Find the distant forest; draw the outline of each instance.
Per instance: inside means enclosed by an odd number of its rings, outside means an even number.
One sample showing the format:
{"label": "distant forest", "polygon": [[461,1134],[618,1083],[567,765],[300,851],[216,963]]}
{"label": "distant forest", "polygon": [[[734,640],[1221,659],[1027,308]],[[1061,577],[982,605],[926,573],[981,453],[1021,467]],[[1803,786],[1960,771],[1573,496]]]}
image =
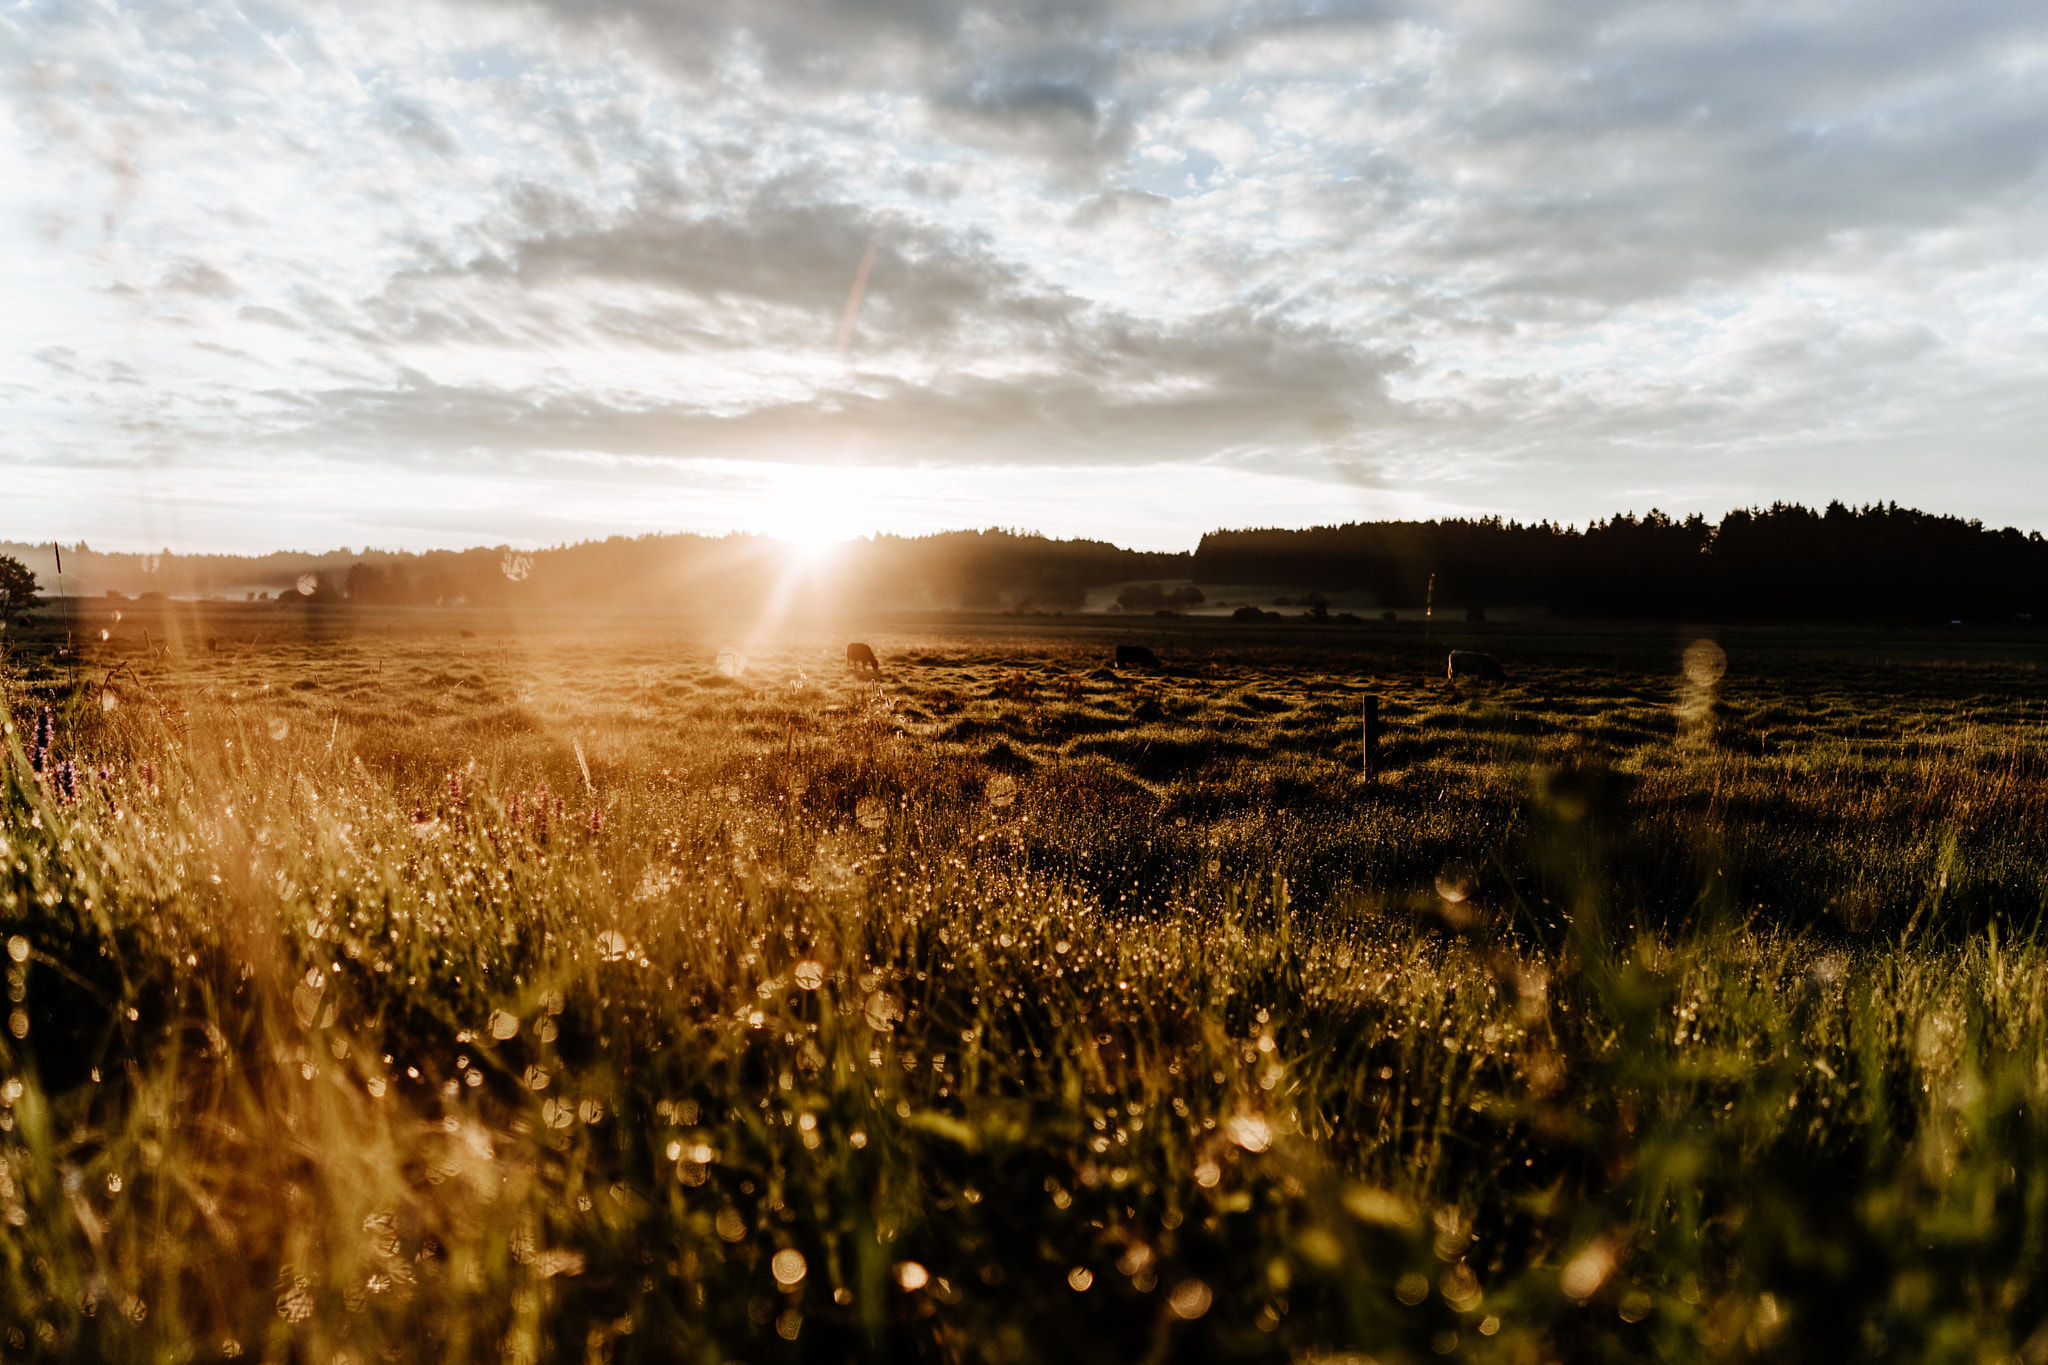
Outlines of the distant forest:
{"label": "distant forest", "polygon": [[1658,512],[1593,522],[1585,529],[1493,519],[1365,523],[1301,530],[1218,531],[1204,536],[1193,558],[1193,577],[1200,583],[1289,583],[1328,591],[1366,590],[1384,607],[1421,607],[1431,593],[1438,610],[1505,605],[1544,607],[1562,615],[1686,619],[2005,619],[2048,614],[2048,543],[2039,532],[1987,529],[1979,522],[1880,504],[1852,510],[1837,501],[1817,512],[1795,504],[1729,512],[1717,525],[1695,515],[1678,522]]}
{"label": "distant forest", "polygon": [[[2003,619],[2048,617],[2048,542],[2040,535],[1880,504],[1854,510],[1836,502],[1819,512],[1795,504],[1730,512],[1719,522],[1626,514],[1579,528],[1491,519],[1362,523],[1313,529],[1212,531],[1192,554],[1139,552],[1104,543],[991,530],[854,540],[814,558],[787,544],[758,536],[647,535],[526,551],[499,548],[415,553],[373,551],[251,556],[100,553],[82,545],[64,547],[61,577],[51,545],[0,544],[37,574],[45,595],[257,599],[297,608],[336,605],[633,607],[701,613],[858,610],[1077,611],[1091,589],[1136,583],[1364,593],[1380,608],[1542,608],[1564,615],[1708,620]],[[1198,590],[1151,593],[1170,608],[1202,601]]]}
{"label": "distant forest", "polygon": [[1061,540],[995,529],[853,540],[813,558],[797,547],[762,536],[667,534],[611,538],[527,552],[503,547],[415,553],[375,551],[254,556],[100,553],[83,545],[62,547],[62,576],[52,546],[0,543],[0,553],[16,557],[37,573],[44,595],[271,599],[292,607],[337,604],[652,608],[690,612],[754,612],[775,604],[800,613],[843,609],[1073,612],[1081,608],[1090,587],[1138,580],[1185,579],[1191,559],[1187,553],[1146,553],[1088,540]]}

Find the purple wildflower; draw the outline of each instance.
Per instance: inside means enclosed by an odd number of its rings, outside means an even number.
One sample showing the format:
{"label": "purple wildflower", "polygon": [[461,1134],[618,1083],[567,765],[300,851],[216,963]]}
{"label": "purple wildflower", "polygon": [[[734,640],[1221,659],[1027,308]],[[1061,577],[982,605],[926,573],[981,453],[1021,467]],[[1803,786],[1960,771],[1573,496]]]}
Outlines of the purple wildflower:
{"label": "purple wildflower", "polygon": [[448,799],[451,806],[461,806],[465,804],[464,792],[460,773],[452,770],[448,775]]}
{"label": "purple wildflower", "polygon": [[522,817],[521,794],[515,790],[510,796],[507,808],[507,823],[516,830],[522,823]]}
{"label": "purple wildflower", "polygon": [[38,715],[30,756],[32,771],[38,775],[44,774],[50,748],[54,741],[55,718],[52,708],[46,705]]}
{"label": "purple wildflower", "polygon": [[61,804],[69,805],[75,803],[78,798],[76,766],[71,759],[64,759],[57,764],[55,770],[55,786],[57,796]]}
{"label": "purple wildflower", "polygon": [[600,807],[592,806],[589,815],[589,834],[594,837],[602,833],[603,826],[603,813]]}

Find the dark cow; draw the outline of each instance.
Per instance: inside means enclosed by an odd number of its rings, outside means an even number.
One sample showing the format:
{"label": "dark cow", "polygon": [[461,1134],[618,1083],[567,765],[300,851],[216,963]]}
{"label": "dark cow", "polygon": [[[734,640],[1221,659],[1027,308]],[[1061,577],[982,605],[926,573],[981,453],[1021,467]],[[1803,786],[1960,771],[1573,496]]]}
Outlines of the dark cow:
{"label": "dark cow", "polygon": [[1448,657],[1446,678],[1454,681],[1459,675],[1490,682],[1505,683],[1506,676],[1499,662],[1492,655],[1468,650],[1452,650]]}
{"label": "dark cow", "polygon": [[879,675],[879,660],[870,645],[860,642],[852,642],[846,647],[846,660],[848,668],[859,669],[867,669]]}
{"label": "dark cow", "polygon": [[1119,669],[1134,667],[1160,668],[1160,663],[1153,651],[1146,647],[1133,645],[1117,645],[1115,653],[1115,666]]}

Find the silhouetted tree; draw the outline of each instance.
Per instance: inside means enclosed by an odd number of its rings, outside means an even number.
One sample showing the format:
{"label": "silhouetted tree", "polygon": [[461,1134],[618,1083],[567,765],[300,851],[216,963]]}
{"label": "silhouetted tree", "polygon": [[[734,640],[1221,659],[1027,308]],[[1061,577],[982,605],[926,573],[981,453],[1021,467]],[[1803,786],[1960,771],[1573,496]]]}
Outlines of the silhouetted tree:
{"label": "silhouetted tree", "polygon": [[9,613],[41,605],[38,595],[39,585],[33,572],[18,560],[10,556],[0,555],[0,613]]}

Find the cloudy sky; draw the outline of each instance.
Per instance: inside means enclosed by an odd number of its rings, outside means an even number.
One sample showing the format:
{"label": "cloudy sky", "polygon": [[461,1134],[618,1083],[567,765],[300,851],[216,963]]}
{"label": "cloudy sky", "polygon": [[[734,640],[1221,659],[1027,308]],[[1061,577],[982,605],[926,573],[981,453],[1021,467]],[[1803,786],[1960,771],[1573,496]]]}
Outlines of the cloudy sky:
{"label": "cloudy sky", "polygon": [[349,0],[345,3],[17,0],[0,23],[0,537],[199,549],[554,542],[622,531],[750,529],[811,536],[1000,525],[1183,549],[1209,528],[1488,513],[1579,522],[1622,509],[1709,512],[1777,499],[1887,501],[2048,529],[2048,9],[2035,0],[1323,1],[1259,4],[1033,0],[982,8],[928,0]]}

